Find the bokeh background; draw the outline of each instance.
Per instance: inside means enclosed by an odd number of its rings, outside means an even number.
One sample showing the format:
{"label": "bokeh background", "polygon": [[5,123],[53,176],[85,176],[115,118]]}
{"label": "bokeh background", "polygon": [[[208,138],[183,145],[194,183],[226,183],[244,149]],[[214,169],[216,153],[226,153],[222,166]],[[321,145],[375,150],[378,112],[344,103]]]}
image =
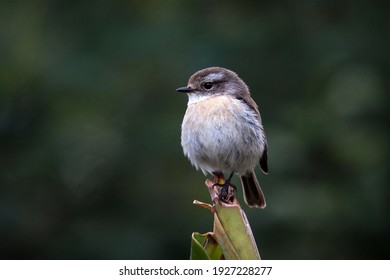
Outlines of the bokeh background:
{"label": "bokeh background", "polygon": [[0,9],[0,259],[188,259],[192,231],[206,232],[212,229],[212,217],[209,212],[191,204],[194,199],[209,202],[209,196],[204,186],[205,176],[194,169],[183,155],[180,143],[180,126],[186,107],[187,95],[175,92],[176,87],[185,86],[190,75],[197,70],[211,66],[221,66],[234,70],[246,81],[261,111],[269,143],[269,176],[257,174],[269,203],[265,210],[245,208],[263,259],[387,259],[389,250],[389,172],[390,8],[389,1],[304,0],[286,1],[156,1],[1,1]]}

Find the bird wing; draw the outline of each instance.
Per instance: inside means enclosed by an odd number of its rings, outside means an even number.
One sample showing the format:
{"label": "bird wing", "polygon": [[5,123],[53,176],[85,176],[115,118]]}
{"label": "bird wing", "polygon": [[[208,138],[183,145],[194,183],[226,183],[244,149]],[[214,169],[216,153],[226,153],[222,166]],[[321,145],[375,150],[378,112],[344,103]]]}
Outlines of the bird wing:
{"label": "bird wing", "polygon": [[[258,118],[260,124],[262,124],[261,116],[256,103],[249,94],[247,95],[243,95],[236,98],[240,100],[241,100],[247,104],[247,106],[255,112]],[[266,174],[268,173],[268,159],[267,152],[268,148],[267,139],[266,139],[264,130],[263,129],[265,145],[264,146],[264,150],[259,160],[259,163],[262,171]]]}

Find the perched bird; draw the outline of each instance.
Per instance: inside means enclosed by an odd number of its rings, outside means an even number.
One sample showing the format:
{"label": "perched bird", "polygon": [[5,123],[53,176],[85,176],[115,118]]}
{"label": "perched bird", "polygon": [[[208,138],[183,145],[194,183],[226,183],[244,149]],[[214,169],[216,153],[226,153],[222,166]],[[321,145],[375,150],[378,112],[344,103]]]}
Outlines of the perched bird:
{"label": "perched bird", "polygon": [[218,177],[226,175],[230,176],[223,185],[221,191],[232,185],[230,181],[234,174],[239,174],[242,183],[245,203],[250,207],[264,208],[266,204],[265,198],[255,174],[254,169],[258,163],[264,173],[268,174],[267,155],[267,143],[258,106],[252,98],[246,84],[233,71],[219,67],[210,67],[197,72],[190,77],[187,86],[175,89],[179,92],[187,93],[189,98],[181,129],[181,143],[184,153],[197,170],[201,169],[204,174],[212,174]]}

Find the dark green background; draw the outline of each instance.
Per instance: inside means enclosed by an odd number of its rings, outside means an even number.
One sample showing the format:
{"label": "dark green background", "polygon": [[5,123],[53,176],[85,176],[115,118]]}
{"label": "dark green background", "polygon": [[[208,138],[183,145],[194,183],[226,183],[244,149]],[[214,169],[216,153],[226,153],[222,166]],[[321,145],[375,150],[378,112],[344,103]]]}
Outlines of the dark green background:
{"label": "dark green background", "polygon": [[194,199],[209,202],[209,197],[204,185],[205,177],[194,169],[183,155],[180,143],[180,124],[186,108],[187,95],[175,92],[178,86],[185,86],[190,75],[197,70],[211,66],[222,66],[237,72],[249,86],[253,96],[260,107],[269,143],[269,176],[256,171],[269,203],[265,210],[249,209],[244,205],[263,259],[387,259],[389,250],[389,172],[390,8],[389,1],[194,1],[2,1],[0,5],[0,257],[4,259],[185,259],[189,258],[190,238],[192,231],[206,232],[212,229],[212,217],[209,212],[191,204]]}

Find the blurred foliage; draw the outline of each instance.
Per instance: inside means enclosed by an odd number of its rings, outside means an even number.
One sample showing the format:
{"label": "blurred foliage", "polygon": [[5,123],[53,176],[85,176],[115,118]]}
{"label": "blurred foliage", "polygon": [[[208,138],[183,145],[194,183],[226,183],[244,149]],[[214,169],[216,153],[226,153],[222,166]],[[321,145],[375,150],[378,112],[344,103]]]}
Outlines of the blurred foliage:
{"label": "blurred foliage", "polygon": [[267,198],[266,210],[248,209],[246,211],[263,259],[388,259],[389,241],[389,153],[390,27],[390,1],[339,0],[259,1],[155,1],[1,1],[0,13],[0,258],[9,259],[188,259],[191,233],[195,230],[206,233],[212,225],[212,216],[192,205],[193,199],[207,201],[208,193],[204,185],[205,177],[194,169],[183,155],[180,144],[180,124],[186,108],[187,96],[175,92],[175,88],[186,85],[188,77],[195,71],[208,66],[222,66],[236,71],[250,87],[254,98],[260,106],[269,143],[270,174],[259,178]]}

